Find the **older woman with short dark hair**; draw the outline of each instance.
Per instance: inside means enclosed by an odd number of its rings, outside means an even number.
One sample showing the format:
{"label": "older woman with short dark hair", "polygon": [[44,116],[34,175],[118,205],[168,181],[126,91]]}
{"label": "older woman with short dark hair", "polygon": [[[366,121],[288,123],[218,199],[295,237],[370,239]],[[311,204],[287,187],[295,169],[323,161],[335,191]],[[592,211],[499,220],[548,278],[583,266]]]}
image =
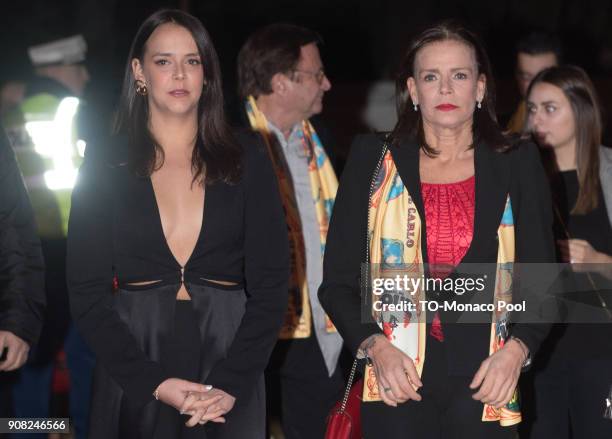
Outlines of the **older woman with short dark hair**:
{"label": "older woman with short dark hair", "polygon": [[[498,304],[503,294],[514,294],[504,271],[515,262],[553,262],[552,216],[546,180],[535,145],[503,137],[494,114],[494,91],[489,62],[480,42],[470,31],[448,21],[423,31],[413,42],[405,56],[397,83],[401,103],[398,122],[393,131],[384,137],[369,135],[356,139],[343,175],[330,227],[324,265],[324,280],[318,295],[351,351],[367,359],[362,407],[364,437],[447,438],[514,438],[515,426],[521,419],[516,388],[521,369],[527,364],[550,328],[546,325],[512,324],[508,312],[494,313],[490,322],[474,324],[451,324],[452,314],[444,311],[387,312],[374,306],[376,298],[360,298],[360,264],[369,262],[372,272],[387,278],[403,266],[428,278],[447,277],[443,271],[430,267],[443,265],[456,268],[467,263],[497,263],[494,284],[477,297],[484,303]],[[415,304],[426,300],[437,303],[475,300],[476,296],[459,292],[443,297],[434,292],[419,290],[401,300]],[[365,302],[369,307],[364,314],[373,318],[363,322],[361,304]],[[515,294],[514,301],[524,300]]]}

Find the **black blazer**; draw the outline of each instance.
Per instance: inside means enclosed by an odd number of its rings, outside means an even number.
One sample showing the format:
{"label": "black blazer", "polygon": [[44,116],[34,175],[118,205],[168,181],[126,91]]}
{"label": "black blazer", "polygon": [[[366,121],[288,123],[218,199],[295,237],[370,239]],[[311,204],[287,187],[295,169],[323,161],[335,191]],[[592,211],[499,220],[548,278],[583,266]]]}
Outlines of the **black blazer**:
{"label": "black blazer", "polygon": [[37,232],[34,216],[28,195],[11,146],[4,132],[0,126],[0,330],[11,332],[32,345],[37,342],[43,323],[45,306],[44,265],[40,242]]}
{"label": "black blazer", "polygon": [[[143,405],[152,400],[154,389],[169,376],[158,361],[154,361],[119,314],[114,303],[113,278],[117,279],[119,288],[137,290],[144,296],[154,288],[167,285],[179,288],[182,278],[188,283],[208,285],[206,279],[235,282],[239,285],[225,290],[244,288],[248,297],[247,308],[225,359],[218,361],[205,381],[239,398],[253,391],[264,368],[277,337],[287,305],[289,265],[289,251],[285,221],[277,185],[267,154],[252,134],[239,133],[238,139],[243,146],[243,174],[239,182],[232,184],[219,181],[207,185],[202,227],[195,247],[185,267],[180,266],[167,246],[150,178],[135,176],[126,164],[127,146],[119,139],[106,149],[94,148],[86,157],[73,193],[68,236],[67,275],[73,319],[102,366],[136,405]],[[151,321],[158,322],[162,332],[167,331],[172,321],[174,296],[170,297],[170,303],[162,302],[160,296],[150,295],[156,314],[136,313],[144,328],[157,328]],[[207,317],[202,302],[195,295],[192,302],[200,323]],[[159,280],[155,285],[129,287],[128,283]]]}
{"label": "black blazer", "polygon": [[[496,152],[482,142],[475,145],[475,207],[474,230],[471,244],[461,263],[496,263],[498,247],[497,232],[504,209],[507,195],[511,197],[515,225],[516,247],[516,262],[555,262],[552,229],[552,210],[548,185],[536,146],[522,141],[505,153]],[[319,291],[319,299],[353,353],[368,336],[382,332],[376,323],[362,323],[359,280],[361,263],[365,262],[368,199],[371,178],[382,151],[383,140],[377,135],[365,135],[355,140],[341,180],[328,234],[324,263],[324,279]],[[444,329],[448,358],[449,373],[464,376],[472,375],[487,356],[491,323],[446,325]],[[389,147],[397,168],[417,207],[422,223],[421,236],[423,260],[427,261],[426,219],[420,187],[419,164],[419,148],[416,141],[406,141],[399,147]],[[536,352],[540,344],[550,330],[550,324],[524,324],[513,325],[512,333],[524,341],[532,353]]]}

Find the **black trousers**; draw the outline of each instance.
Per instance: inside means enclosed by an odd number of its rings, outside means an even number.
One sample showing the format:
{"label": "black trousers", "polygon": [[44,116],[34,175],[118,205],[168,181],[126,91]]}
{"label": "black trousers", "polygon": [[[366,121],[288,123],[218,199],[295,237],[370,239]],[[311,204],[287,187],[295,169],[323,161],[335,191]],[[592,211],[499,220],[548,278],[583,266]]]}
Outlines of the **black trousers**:
{"label": "black trousers", "polygon": [[569,359],[558,356],[549,360],[545,367],[534,371],[529,377],[533,390],[529,403],[533,406],[530,412],[534,415],[527,424],[528,429],[522,437],[528,438],[583,439],[612,439],[612,420],[603,419],[605,400],[612,385],[612,358]]}
{"label": "black trousers", "polygon": [[0,372],[0,418],[5,417],[10,417],[14,416],[12,401],[12,397],[11,386],[14,379],[15,372]]}
{"label": "black trousers", "polygon": [[468,387],[473,377],[448,376],[446,356],[443,343],[437,341],[428,335],[427,344],[427,353],[422,376],[423,386],[419,392],[422,397],[421,401],[410,401],[400,404],[396,408],[388,406],[382,402],[366,402],[361,404],[363,435],[364,439],[377,439],[381,438],[408,439],[412,438],[429,439],[514,439],[516,435],[516,427],[501,427],[498,422],[482,422],[483,404],[471,398],[474,391]]}
{"label": "black trousers", "polygon": [[[162,345],[162,365],[171,375],[196,382],[200,363],[200,346],[193,341],[199,338],[196,317],[190,302],[177,300],[176,303],[174,329],[173,338]],[[160,402],[154,431],[143,433],[133,421],[139,417],[139,408],[130,406],[128,401],[124,400],[121,413],[119,429],[119,438],[134,439],[149,437],[153,439],[171,439],[206,438],[206,426],[198,425],[191,427],[184,426],[191,416],[181,415],[176,409]]]}
{"label": "black trousers", "polygon": [[[168,284],[157,287],[131,290],[120,289],[113,297],[113,306],[145,353],[154,361],[158,361],[169,376],[206,384],[211,369],[226,356],[240,324],[247,299],[243,289],[222,289],[214,284],[196,284],[187,282],[186,287],[191,296],[191,301],[176,301],[177,284]],[[193,438],[204,439],[265,438],[265,386],[263,372],[259,373],[236,401],[234,407],[225,417],[226,423],[213,423],[186,429],[182,425],[188,418],[160,401],[152,400],[144,405],[131,399],[108,374],[99,364],[94,375],[89,439],[104,439],[135,438],[148,439]]]}
{"label": "black trousers", "polygon": [[[275,348],[266,372],[266,383],[269,408],[268,412],[280,411],[283,431],[286,439],[324,439],[326,420],[329,412],[336,402],[341,399],[345,383],[339,366],[330,378],[315,335],[313,334],[307,339],[279,340]],[[281,401],[280,410],[273,408],[274,401]]]}

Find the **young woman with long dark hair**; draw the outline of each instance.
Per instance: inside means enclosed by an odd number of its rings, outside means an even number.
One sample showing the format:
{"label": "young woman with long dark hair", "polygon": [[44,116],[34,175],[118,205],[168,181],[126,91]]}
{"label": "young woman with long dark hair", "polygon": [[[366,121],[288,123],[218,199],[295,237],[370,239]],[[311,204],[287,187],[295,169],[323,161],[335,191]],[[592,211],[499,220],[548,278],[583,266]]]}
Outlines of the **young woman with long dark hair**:
{"label": "young woman with long dark hair", "polygon": [[85,160],[73,198],[69,230],[68,277],[73,317],[99,360],[95,378],[90,438],[216,438],[263,437],[265,433],[265,399],[262,374],[278,332],[287,302],[288,250],[286,227],[275,178],[265,152],[246,136],[239,144],[226,125],[218,59],[207,31],[197,19],[181,11],[163,10],[145,19],[134,40],[126,69],[115,144],[93,150]]}

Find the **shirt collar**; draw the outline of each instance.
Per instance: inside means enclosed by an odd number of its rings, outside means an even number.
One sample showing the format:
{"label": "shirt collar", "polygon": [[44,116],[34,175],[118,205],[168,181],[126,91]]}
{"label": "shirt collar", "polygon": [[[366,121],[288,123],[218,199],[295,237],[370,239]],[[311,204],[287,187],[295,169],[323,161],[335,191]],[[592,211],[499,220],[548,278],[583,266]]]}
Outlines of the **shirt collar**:
{"label": "shirt collar", "polygon": [[290,143],[295,139],[298,134],[301,127],[301,123],[299,122],[295,124],[292,128],[290,133],[289,138],[285,138],[285,137],[281,130],[272,123],[270,120],[267,121],[270,131],[274,133],[278,139],[280,144],[283,148],[287,148]]}

